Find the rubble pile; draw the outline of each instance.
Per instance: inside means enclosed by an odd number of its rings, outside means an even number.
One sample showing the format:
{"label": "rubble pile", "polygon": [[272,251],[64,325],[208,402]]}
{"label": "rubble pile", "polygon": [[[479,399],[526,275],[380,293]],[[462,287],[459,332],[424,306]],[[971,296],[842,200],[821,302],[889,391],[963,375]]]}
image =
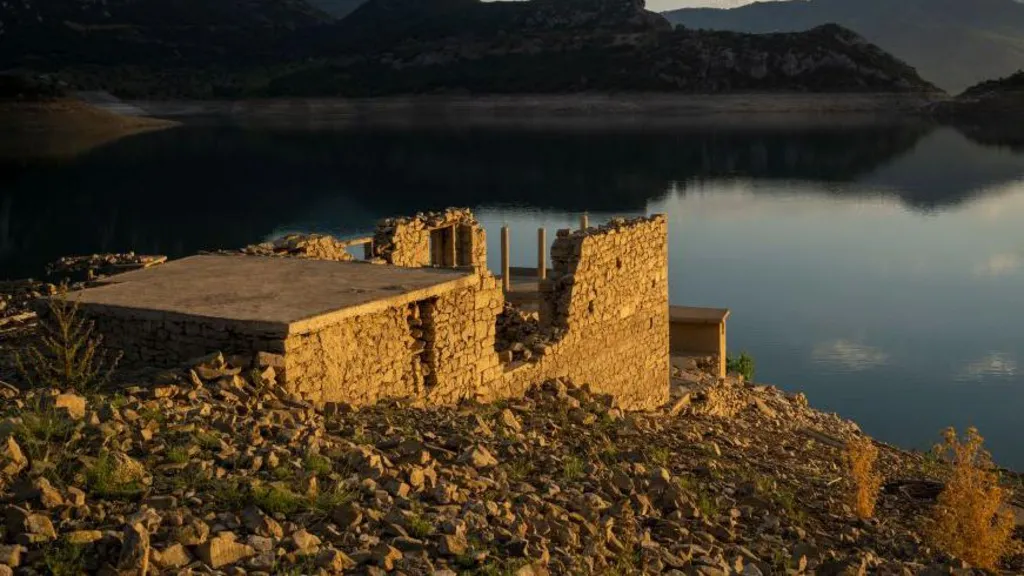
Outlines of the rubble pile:
{"label": "rubble pile", "polygon": [[[544,381],[522,398],[497,403],[424,408],[393,401],[358,410],[338,403],[315,407],[279,392],[271,358],[225,357],[217,352],[176,370],[127,373],[111,390],[84,394],[69,391],[0,389],[0,574],[91,573],[120,574],[581,574],[972,574],[966,565],[929,548],[919,534],[930,500],[899,489],[882,495],[877,520],[858,520],[846,504],[847,483],[841,464],[843,441],[859,433],[855,424],[809,408],[805,398],[732,378],[721,381],[685,365],[676,369],[674,400],[657,412],[624,412],[611,398],[561,380]],[[882,446],[880,465],[887,480],[928,477],[935,465],[923,457]],[[1007,574],[1024,568],[1019,552],[1007,560]],[[730,406],[708,409],[725,397]]]}

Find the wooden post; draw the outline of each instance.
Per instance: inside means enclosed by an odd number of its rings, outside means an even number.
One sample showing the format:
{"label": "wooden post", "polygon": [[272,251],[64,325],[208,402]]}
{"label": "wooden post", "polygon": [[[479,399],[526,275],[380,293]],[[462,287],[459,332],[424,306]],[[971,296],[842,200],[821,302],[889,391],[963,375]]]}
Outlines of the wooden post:
{"label": "wooden post", "polygon": [[542,280],[546,279],[546,233],[545,228],[538,228],[538,262],[537,266],[538,280]]}
{"label": "wooden post", "polygon": [[511,292],[510,271],[509,238],[509,227],[504,225],[501,229],[501,266],[502,288],[505,293]]}
{"label": "wooden post", "polygon": [[720,325],[718,353],[719,359],[719,377],[724,379],[727,375],[727,337],[726,318],[723,318]]}
{"label": "wooden post", "polygon": [[586,230],[589,226],[589,221],[587,213],[584,212],[580,217],[580,230]]}

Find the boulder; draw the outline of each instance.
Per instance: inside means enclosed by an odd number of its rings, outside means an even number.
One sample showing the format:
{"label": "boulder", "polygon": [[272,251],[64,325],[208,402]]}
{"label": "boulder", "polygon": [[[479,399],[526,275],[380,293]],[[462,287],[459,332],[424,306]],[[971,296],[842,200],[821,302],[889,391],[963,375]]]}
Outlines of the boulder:
{"label": "boulder", "polygon": [[196,552],[200,560],[212,568],[217,569],[228,566],[255,555],[256,551],[253,547],[247,544],[236,542],[233,533],[221,533],[196,547]]}

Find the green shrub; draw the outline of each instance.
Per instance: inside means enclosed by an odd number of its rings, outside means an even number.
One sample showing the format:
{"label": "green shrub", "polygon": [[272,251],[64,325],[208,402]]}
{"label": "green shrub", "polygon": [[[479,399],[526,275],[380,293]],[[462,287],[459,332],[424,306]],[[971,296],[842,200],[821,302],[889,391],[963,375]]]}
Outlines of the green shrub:
{"label": "green shrub", "polygon": [[746,381],[753,381],[755,373],[755,361],[748,353],[743,352],[737,357],[731,355],[727,356],[727,373],[737,373],[743,376]]}
{"label": "green shrub", "polygon": [[574,456],[567,456],[563,462],[563,466],[562,470],[563,478],[567,481],[575,481],[583,478],[585,474],[584,469],[584,463],[582,459]]}
{"label": "green shrub", "polygon": [[308,454],[303,461],[303,466],[306,471],[321,476],[327,476],[333,469],[333,465],[331,459],[318,454]]}
{"label": "green shrub", "polygon": [[37,386],[76,390],[83,393],[93,391],[109,380],[121,356],[107,357],[101,350],[102,337],[93,334],[94,325],[79,313],[79,303],[68,301],[66,286],[62,286],[47,302],[47,313],[41,314],[38,330],[38,341],[24,350],[15,353],[14,360],[19,373],[28,383]]}
{"label": "green shrub", "polygon": [[140,482],[134,481],[124,482],[119,480],[114,459],[109,452],[102,452],[93,465],[86,470],[86,484],[90,493],[96,496],[104,498],[130,498],[143,493],[144,487]]}

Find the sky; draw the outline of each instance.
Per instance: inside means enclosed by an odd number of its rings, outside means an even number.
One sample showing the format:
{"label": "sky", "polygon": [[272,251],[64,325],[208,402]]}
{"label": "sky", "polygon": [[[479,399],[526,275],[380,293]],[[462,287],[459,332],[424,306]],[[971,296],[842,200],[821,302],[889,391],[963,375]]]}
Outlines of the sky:
{"label": "sky", "polygon": [[647,0],[647,9],[656,12],[681,8],[702,7],[729,8],[745,4],[750,3],[750,0]]}

